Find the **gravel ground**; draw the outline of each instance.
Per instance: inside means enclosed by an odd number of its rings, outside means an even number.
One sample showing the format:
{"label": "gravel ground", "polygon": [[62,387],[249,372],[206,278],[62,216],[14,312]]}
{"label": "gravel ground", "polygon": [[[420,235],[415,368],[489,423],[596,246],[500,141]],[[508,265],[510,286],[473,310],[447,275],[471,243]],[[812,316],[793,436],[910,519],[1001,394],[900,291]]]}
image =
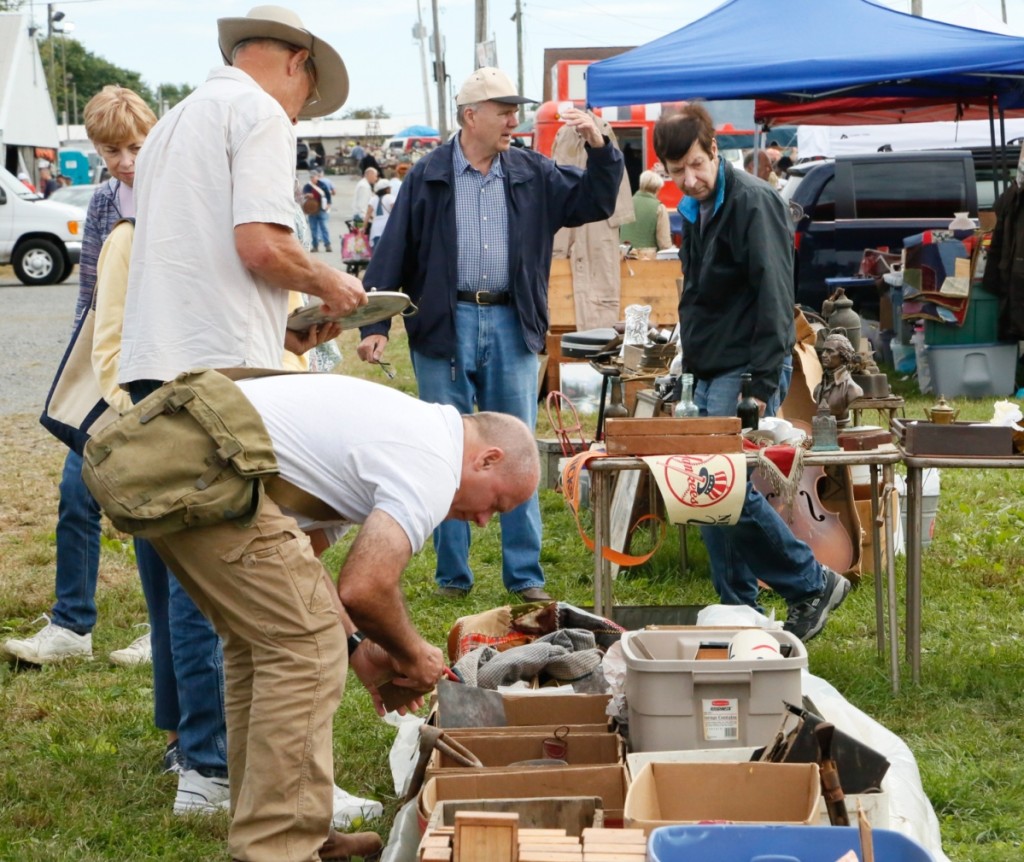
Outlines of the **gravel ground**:
{"label": "gravel ground", "polygon": [[[78,289],[78,267],[67,281],[59,285],[40,287],[27,287],[20,284],[10,266],[0,266],[0,348],[5,356],[0,381],[0,415],[27,414],[38,416],[70,336]],[[330,233],[335,242],[333,254],[329,256],[322,253],[318,256],[341,269],[339,236],[346,230],[344,220],[348,213],[356,179],[347,177],[330,177],[336,186],[336,204],[331,214]],[[305,181],[304,171],[301,180]]]}

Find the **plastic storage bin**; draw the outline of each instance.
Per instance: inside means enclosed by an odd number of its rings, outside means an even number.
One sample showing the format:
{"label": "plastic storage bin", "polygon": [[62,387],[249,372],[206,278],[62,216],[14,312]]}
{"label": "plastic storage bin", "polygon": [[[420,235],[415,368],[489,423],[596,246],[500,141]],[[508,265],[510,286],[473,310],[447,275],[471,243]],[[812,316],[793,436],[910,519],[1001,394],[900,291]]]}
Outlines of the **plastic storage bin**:
{"label": "plastic storage bin", "polygon": [[625,687],[628,710],[630,750],[641,752],[768,745],[773,739],[785,713],[784,702],[800,704],[802,699],[801,670],[807,667],[807,652],[802,642],[786,631],[774,630],[769,632],[780,644],[781,658],[745,661],[722,658],[697,658],[699,649],[725,647],[740,628],[703,628],[690,630],[630,631],[621,637],[627,669]]}
{"label": "plastic storage bin", "polygon": [[938,321],[925,320],[925,343],[930,346],[955,345],[968,345],[995,342],[998,334],[999,298],[994,294],[977,286],[971,287],[967,311],[963,324],[959,326]]}
{"label": "plastic storage bin", "polygon": [[932,393],[946,397],[964,397],[975,398],[1011,395],[1015,390],[1015,375],[1018,351],[1017,342],[989,344],[926,346],[924,351],[928,365]]}
{"label": "plastic storage bin", "polygon": [[[762,825],[673,825],[654,829],[649,837],[647,862],[768,862],[833,862],[852,848],[861,859],[858,827]],[[908,836],[890,830],[873,829],[872,836],[875,859],[887,862],[935,862],[932,854]]]}

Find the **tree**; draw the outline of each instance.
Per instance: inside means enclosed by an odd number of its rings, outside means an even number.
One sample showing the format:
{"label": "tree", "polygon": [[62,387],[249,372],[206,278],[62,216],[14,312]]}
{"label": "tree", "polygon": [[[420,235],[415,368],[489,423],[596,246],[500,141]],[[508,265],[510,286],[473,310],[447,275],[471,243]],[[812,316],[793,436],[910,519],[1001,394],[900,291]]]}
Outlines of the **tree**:
{"label": "tree", "polygon": [[19,11],[24,4],[24,0],[0,0],[0,12],[12,12]]}
{"label": "tree", "polygon": [[55,112],[61,118],[66,107],[68,114],[68,124],[81,123],[81,114],[85,104],[106,85],[115,84],[135,90],[155,111],[157,106],[153,93],[143,82],[139,73],[120,68],[88,51],[76,40],[55,33],[52,37],[42,39],[39,44],[40,53]]}
{"label": "tree", "polygon": [[366,120],[367,119],[383,119],[391,117],[384,109],[382,105],[370,108],[366,108],[350,109],[344,113],[342,119]]}
{"label": "tree", "polygon": [[160,117],[163,112],[172,108],[186,97],[195,89],[192,85],[183,83],[175,85],[167,83],[163,83],[157,86],[157,100],[163,104],[156,112]]}

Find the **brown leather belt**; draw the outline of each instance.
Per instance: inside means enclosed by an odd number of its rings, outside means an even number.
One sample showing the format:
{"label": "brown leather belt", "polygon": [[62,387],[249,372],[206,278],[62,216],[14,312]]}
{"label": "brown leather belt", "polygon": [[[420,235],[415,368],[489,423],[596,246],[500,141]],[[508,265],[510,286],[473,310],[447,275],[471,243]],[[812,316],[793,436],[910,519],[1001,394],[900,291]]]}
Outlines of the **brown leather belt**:
{"label": "brown leather belt", "polygon": [[468,302],[480,305],[505,305],[510,303],[511,297],[509,291],[457,291],[457,300],[460,302]]}

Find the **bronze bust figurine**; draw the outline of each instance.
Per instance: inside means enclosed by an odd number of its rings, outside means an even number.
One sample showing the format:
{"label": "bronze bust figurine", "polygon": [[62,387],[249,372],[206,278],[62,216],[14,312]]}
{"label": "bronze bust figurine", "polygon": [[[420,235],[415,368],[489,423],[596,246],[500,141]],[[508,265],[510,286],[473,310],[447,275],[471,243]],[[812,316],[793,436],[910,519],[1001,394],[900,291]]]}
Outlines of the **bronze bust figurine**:
{"label": "bronze bust figurine", "polygon": [[838,428],[846,427],[850,423],[849,404],[863,395],[863,389],[851,379],[851,369],[857,364],[858,356],[849,339],[838,331],[833,331],[825,338],[820,354],[823,371],[822,381],[815,389],[814,396],[817,403],[827,405],[829,411],[836,419]]}

